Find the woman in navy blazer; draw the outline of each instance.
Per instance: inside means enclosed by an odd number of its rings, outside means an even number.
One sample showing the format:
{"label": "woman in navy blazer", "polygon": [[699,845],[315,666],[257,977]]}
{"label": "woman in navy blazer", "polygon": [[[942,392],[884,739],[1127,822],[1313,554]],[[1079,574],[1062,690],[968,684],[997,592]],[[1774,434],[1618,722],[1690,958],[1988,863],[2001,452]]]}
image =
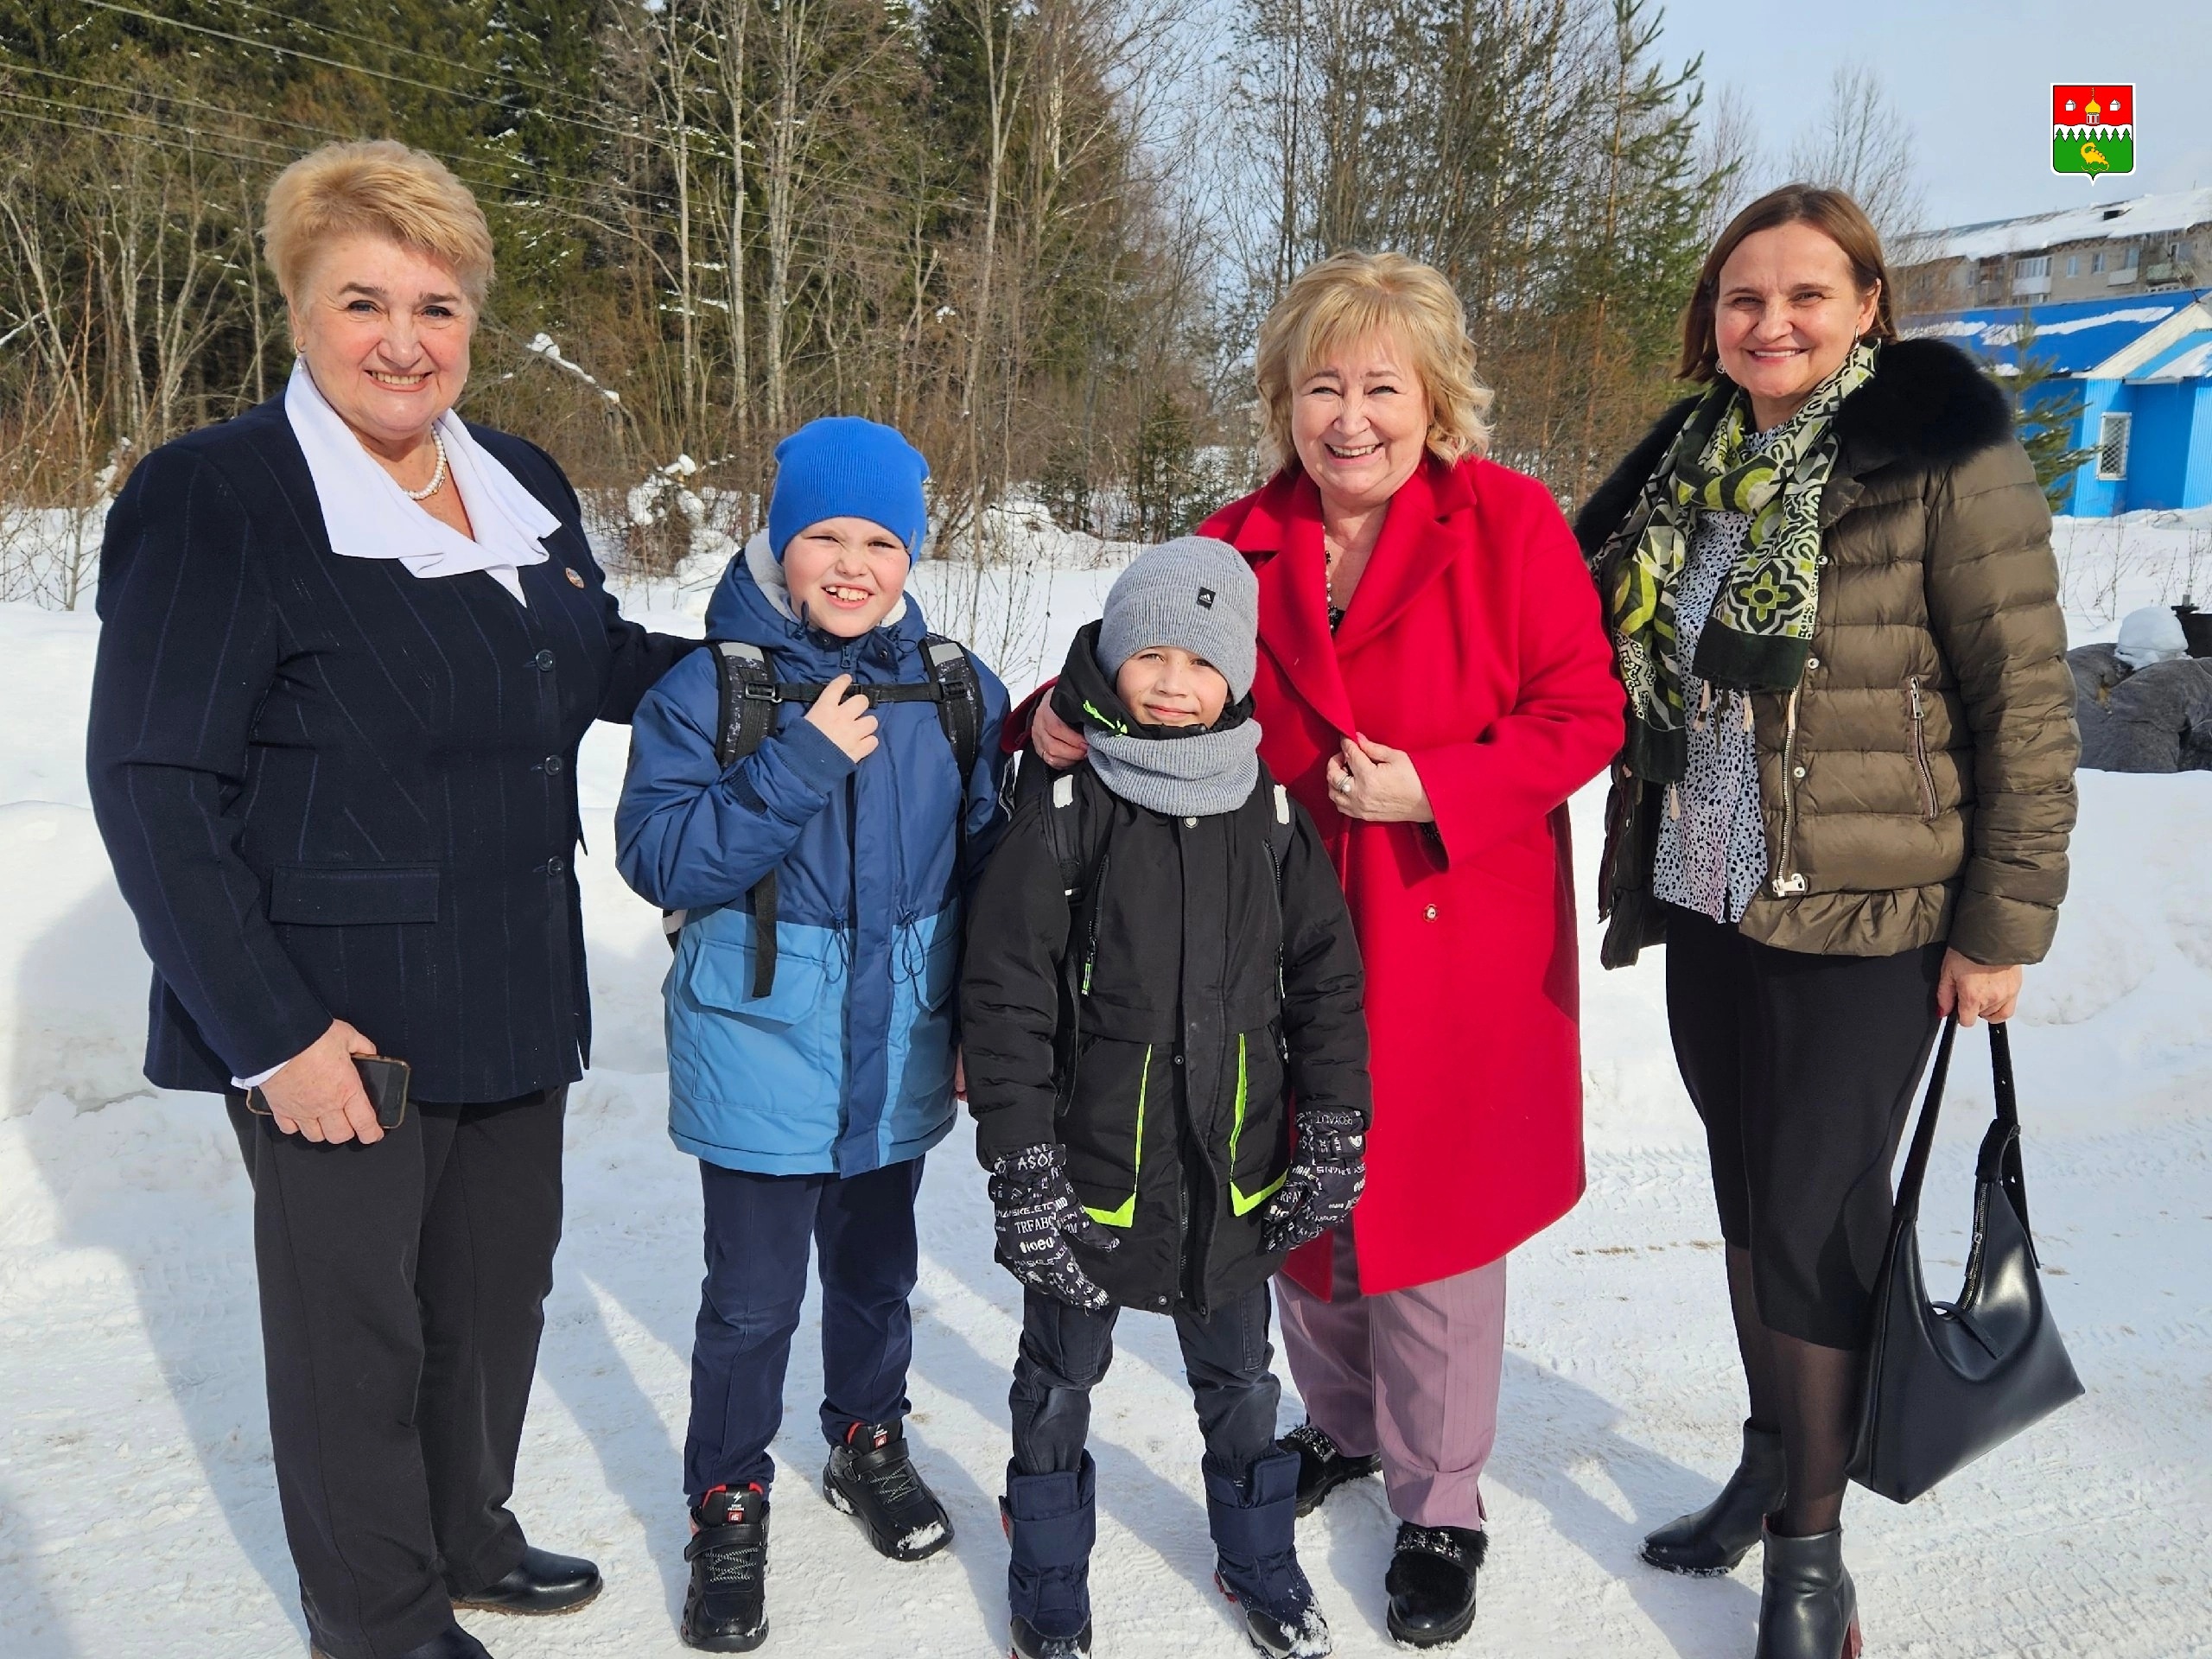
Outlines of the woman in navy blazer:
{"label": "woman in navy blazer", "polygon": [[[623,620],[582,535],[576,495],[541,449],[452,416],[492,262],[488,231],[467,191],[431,157],[384,143],[329,146],[289,168],[270,192],[266,238],[302,359],[285,396],[156,449],[137,467],[107,521],[88,762],[97,819],[154,969],[146,1075],[160,1087],[224,1092],[255,1189],[255,1237],[276,1474],[312,1645],[329,1659],[469,1659],[485,1649],[454,1622],[455,1605],[525,1612],[567,1611],[598,1592],[595,1567],[530,1548],[507,1504],[560,1224],[563,1096],[589,1058],[589,1014],[576,881],[575,754],[594,720],[620,721],[689,645]],[[375,1052],[410,1064],[413,1101],[397,1128],[380,1129],[351,1058]]]}

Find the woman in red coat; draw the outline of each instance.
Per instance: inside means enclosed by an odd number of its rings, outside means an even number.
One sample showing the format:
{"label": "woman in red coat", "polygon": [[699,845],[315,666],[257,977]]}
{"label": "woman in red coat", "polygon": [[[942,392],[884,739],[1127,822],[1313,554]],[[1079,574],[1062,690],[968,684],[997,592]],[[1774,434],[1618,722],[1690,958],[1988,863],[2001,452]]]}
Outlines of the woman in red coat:
{"label": "woman in red coat", "polygon": [[[1286,1354],[1310,1416],[1287,1440],[1302,1453],[1301,1513],[1340,1484],[1381,1470],[1401,1529],[1387,1584],[1391,1634],[1419,1646],[1454,1640],[1471,1625],[1484,1536],[1478,1478],[1492,1444],[1503,1354],[1505,1254],[1569,1210],[1584,1189],[1573,913],[1566,800],[1618,750],[1624,706],[1593,587],[1560,512],[1541,484],[1483,458],[1485,407],[1459,302],[1440,273],[1400,256],[1342,254],[1300,274],[1262,326],[1256,365],[1268,435],[1282,464],[1272,480],[1200,527],[1241,550],[1260,576],[1260,660],[1254,693],[1267,766],[1308,809],[1328,842],[1366,957],[1375,1104],[1365,1190],[1351,1225],[1294,1254],[1277,1283]],[[1032,741],[1050,764],[1071,765],[1081,741],[1039,703]]]}

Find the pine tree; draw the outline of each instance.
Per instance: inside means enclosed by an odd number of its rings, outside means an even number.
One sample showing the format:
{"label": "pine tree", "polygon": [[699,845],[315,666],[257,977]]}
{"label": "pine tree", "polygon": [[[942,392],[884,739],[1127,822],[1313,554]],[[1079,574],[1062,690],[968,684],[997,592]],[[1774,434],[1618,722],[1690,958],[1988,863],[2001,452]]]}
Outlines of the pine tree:
{"label": "pine tree", "polygon": [[2052,358],[2034,353],[2035,329],[2031,313],[2024,313],[2014,351],[2013,373],[1991,375],[2005,394],[2012,410],[2015,432],[2033,464],[2037,479],[2054,512],[2060,510],[2072,493],[2073,475],[2094,452],[2075,444],[2085,402],[2079,384],[2057,373]]}

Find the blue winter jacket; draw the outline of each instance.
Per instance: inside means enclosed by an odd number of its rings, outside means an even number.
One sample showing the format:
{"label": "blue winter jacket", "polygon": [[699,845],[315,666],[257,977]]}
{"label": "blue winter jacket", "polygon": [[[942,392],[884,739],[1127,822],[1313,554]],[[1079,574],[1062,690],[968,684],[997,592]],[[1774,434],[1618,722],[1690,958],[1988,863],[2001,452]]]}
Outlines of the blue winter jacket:
{"label": "blue winter jacket", "polygon": [[[880,704],[879,748],[855,764],[806,720],[804,703],[779,704],[774,728],[758,750],[724,770],[715,760],[718,694],[714,652],[696,652],[669,672],[639,705],[616,826],[619,869],[647,900],[687,915],[664,988],[672,1139],[685,1151],[719,1166],[760,1173],[856,1174],[923,1154],[952,1126],[962,898],[956,817],[967,817],[967,874],[978,870],[1003,824],[997,798],[1006,690],[979,662],[984,715],[979,758],[963,780],[932,702]],[[846,672],[863,684],[925,681],[923,618],[912,597],[864,639],[839,641],[793,620],[780,569],[759,537],[727,570],[707,611],[708,636],[760,644],[779,681],[821,683]],[[752,998],[754,948],[747,893],[772,868],[778,871],[777,956],[771,994]]]}

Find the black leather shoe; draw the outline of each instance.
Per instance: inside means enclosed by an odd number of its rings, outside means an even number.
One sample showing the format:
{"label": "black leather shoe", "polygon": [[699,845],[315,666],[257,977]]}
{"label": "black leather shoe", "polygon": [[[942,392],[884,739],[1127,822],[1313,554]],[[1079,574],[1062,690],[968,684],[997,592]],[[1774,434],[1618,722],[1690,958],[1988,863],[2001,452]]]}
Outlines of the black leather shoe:
{"label": "black leather shoe", "polygon": [[1755,1427],[1747,1421],[1743,1430],[1743,1452],[1738,1465],[1712,1503],[1656,1529],[1646,1537],[1639,1553],[1644,1562],[1667,1571],[1691,1576],[1717,1576],[1730,1573],[1760,1541],[1764,1516],[1779,1510],[1787,1494],[1783,1446],[1779,1434]]}
{"label": "black leather shoe", "polygon": [[559,1615],[577,1611],[595,1599],[604,1586],[599,1570],[593,1562],[526,1546],[523,1560],[499,1580],[480,1591],[452,1597],[454,1607],[526,1616]]}
{"label": "black leather shoe", "polygon": [[1280,1446],[1298,1454],[1300,1464],[1295,1513],[1300,1518],[1313,1513],[1338,1486],[1378,1473],[1382,1464],[1378,1454],[1354,1458],[1343,1453],[1325,1432],[1308,1421],[1281,1438]]}
{"label": "black leather shoe", "polygon": [[745,1652],[759,1647],[766,1640],[765,1582],[769,1505],[767,1497],[755,1485],[734,1492],[723,1487],[710,1491],[691,1516],[697,1528],[684,1552],[691,1570],[679,1635],[693,1649],[715,1652]]}
{"label": "black leather shoe", "polygon": [[[406,1650],[397,1659],[493,1659],[490,1654],[477,1639],[457,1625],[449,1628],[426,1642]],[[329,1659],[321,1648],[310,1645],[310,1659]]]}
{"label": "black leather shoe", "polygon": [[1841,1529],[1796,1539],[1773,1532],[1770,1519],[1764,1535],[1764,1578],[1755,1659],[1858,1659],[1861,1648],[1854,1585],[1840,1557]]}
{"label": "black leather shoe", "polygon": [[1450,1527],[1421,1527],[1407,1522],[1398,1529],[1394,1557],[1386,1577],[1388,1630],[1395,1640],[1415,1647],[1431,1647],[1455,1642],[1471,1628],[1476,1613],[1477,1575],[1486,1554],[1487,1536],[1484,1531]]}

